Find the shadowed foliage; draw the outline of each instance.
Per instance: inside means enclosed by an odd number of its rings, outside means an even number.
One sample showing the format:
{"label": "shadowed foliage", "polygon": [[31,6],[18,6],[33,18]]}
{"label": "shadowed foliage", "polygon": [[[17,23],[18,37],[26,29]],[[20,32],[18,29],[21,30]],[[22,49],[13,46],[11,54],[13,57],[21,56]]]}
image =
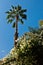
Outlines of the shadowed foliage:
{"label": "shadowed foliage", "polygon": [[37,29],[37,32],[33,32],[33,30],[30,32],[26,33],[21,37],[17,43],[18,43],[16,47],[12,48],[8,56],[2,59],[3,63],[3,64],[0,65],[43,65],[43,29],[42,28],[38,28],[40,29]]}

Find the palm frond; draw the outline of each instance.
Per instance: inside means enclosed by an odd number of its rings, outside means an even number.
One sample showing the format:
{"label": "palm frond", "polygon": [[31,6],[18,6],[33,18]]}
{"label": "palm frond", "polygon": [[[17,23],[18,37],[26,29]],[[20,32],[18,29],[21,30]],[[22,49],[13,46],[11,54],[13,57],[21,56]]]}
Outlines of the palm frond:
{"label": "palm frond", "polygon": [[19,4],[18,6],[18,10],[21,10],[21,6]]}
{"label": "palm frond", "polygon": [[18,20],[23,24],[24,24],[23,20],[21,19]]}
{"label": "palm frond", "polygon": [[9,15],[5,18],[10,19],[14,19],[16,17],[12,15]]}
{"label": "palm frond", "polygon": [[19,12],[19,13],[23,13],[27,11],[28,10],[24,9]]}
{"label": "palm frond", "polygon": [[16,5],[15,8],[16,9],[17,9]]}
{"label": "palm frond", "polygon": [[14,7],[15,6],[11,5],[12,9],[14,9]]}
{"label": "palm frond", "polygon": [[9,10],[12,12],[12,9]]}
{"label": "palm frond", "polygon": [[8,14],[11,12],[7,11],[8,12],[4,12]]}
{"label": "palm frond", "polygon": [[16,23],[14,22],[12,27],[14,27],[12,28],[16,27]]}
{"label": "palm frond", "polygon": [[[26,9],[22,9],[20,5],[14,7],[12,4],[11,8],[12,7],[9,11],[6,12],[7,14],[8,23],[12,23],[16,16],[18,15],[20,19],[17,21],[19,21],[23,24],[24,23],[22,19],[23,17],[23,19],[27,19],[27,18],[26,14],[24,14],[27,10]],[[15,25],[17,24],[13,23],[13,27],[15,27]]]}
{"label": "palm frond", "polygon": [[26,14],[20,14],[20,15],[23,19],[27,19],[27,18]]}
{"label": "palm frond", "polygon": [[9,19],[7,23],[12,23],[13,19]]}
{"label": "palm frond", "polygon": [[11,15],[7,15],[6,19],[7,17],[7,19],[11,18]]}

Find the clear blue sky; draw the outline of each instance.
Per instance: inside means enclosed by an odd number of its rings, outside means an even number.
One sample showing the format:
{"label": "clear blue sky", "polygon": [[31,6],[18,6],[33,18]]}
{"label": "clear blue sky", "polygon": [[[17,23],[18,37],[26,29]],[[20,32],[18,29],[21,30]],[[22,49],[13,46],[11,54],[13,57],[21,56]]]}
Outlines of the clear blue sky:
{"label": "clear blue sky", "polygon": [[21,25],[19,22],[19,35],[20,37],[23,33],[28,31],[28,26],[33,27],[35,27],[33,28],[40,26],[38,24],[39,20],[43,19],[43,0],[0,0],[0,58],[2,58],[7,55],[13,46],[14,42],[14,36],[15,30],[13,29],[11,24],[7,24],[6,15],[6,13],[5,12],[11,8],[11,5],[15,5],[14,6],[19,4],[20,6],[21,4],[22,8],[26,8],[27,10],[27,14],[26,12],[27,16],[27,20],[24,20],[24,25]]}

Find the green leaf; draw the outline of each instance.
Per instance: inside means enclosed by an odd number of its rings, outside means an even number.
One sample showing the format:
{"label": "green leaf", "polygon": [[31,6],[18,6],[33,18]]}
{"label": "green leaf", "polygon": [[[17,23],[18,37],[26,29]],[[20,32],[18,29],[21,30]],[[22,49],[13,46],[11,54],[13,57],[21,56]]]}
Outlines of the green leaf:
{"label": "green leaf", "polygon": [[15,9],[13,12],[14,16],[16,13]]}
{"label": "green leaf", "polygon": [[15,28],[16,27],[16,23],[14,22],[12,27]]}
{"label": "green leaf", "polygon": [[27,19],[27,18],[26,14],[20,14],[21,17],[25,19]]}
{"label": "green leaf", "polygon": [[6,13],[9,14],[11,12],[7,11]]}
{"label": "green leaf", "polygon": [[17,9],[16,5],[15,8],[16,9]]}
{"label": "green leaf", "polygon": [[12,9],[9,10],[12,12]]}
{"label": "green leaf", "polygon": [[27,11],[26,9],[22,10],[21,9],[20,13],[23,13]]}
{"label": "green leaf", "polygon": [[23,24],[24,24],[23,20],[21,19],[18,20]]}
{"label": "green leaf", "polygon": [[13,15],[9,15],[5,18],[10,19],[14,19],[16,17]]}
{"label": "green leaf", "polygon": [[7,23],[12,23],[13,20],[11,19],[9,19]]}
{"label": "green leaf", "polygon": [[19,4],[18,6],[18,10],[21,10],[21,6]]}
{"label": "green leaf", "polygon": [[7,19],[9,19],[11,16],[12,15],[7,15]]}
{"label": "green leaf", "polygon": [[24,24],[23,20],[21,18],[21,23]]}
{"label": "green leaf", "polygon": [[11,6],[13,10],[14,8],[13,4],[12,6]]}

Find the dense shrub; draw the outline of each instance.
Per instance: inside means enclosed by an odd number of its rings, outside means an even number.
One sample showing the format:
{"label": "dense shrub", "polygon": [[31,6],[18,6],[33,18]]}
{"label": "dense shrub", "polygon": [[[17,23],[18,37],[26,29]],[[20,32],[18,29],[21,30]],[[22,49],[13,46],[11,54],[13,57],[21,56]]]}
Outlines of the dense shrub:
{"label": "dense shrub", "polygon": [[[30,31],[30,32],[24,34],[19,40],[16,47],[12,48],[8,56],[7,54],[7,57],[3,58],[2,61],[3,61],[2,65],[43,65],[43,29],[41,28],[39,29]],[[35,31],[35,32],[34,33],[34,31]]]}

